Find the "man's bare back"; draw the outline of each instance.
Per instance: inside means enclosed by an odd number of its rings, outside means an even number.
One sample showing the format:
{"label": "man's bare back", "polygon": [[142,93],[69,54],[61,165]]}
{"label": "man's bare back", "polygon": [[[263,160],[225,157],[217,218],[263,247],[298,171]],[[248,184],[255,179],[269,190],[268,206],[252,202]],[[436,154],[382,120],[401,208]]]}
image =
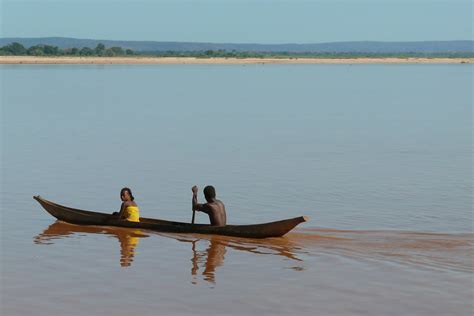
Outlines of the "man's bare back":
{"label": "man's bare back", "polygon": [[195,185],[192,189],[193,195],[192,202],[193,208],[192,206],[193,211],[200,211],[208,214],[210,221],[211,226],[226,226],[226,212],[225,207],[222,201],[216,199],[215,194],[215,190],[212,186],[208,186],[204,189],[204,193],[207,201],[207,203],[203,204],[199,204],[197,200],[197,195],[198,189]]}

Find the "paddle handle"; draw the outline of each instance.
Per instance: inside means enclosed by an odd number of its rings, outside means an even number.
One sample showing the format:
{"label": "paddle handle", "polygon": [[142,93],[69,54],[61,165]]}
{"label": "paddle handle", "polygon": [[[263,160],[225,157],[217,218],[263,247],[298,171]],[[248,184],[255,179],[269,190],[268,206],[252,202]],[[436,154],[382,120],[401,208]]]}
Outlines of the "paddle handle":
{"label": "paddle handle", "polygon": [[196,223],[195,222],[195,212],[194,205],[197,204],[197,186],[193,186],[192,189],[193,194],[192,201],[192,209],[193,213],[192,218],[192,224]]}

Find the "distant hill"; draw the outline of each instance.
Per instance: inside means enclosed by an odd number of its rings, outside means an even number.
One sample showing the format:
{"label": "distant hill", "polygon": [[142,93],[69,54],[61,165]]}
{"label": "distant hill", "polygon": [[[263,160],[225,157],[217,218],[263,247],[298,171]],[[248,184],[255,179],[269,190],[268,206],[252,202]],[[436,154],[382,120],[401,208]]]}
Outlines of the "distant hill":
{"label": "distant hill", "polygon": [[102,43],[107,47],[119,46],[123,48],[129,48],[138,52],[158,52],[175,51],[179,52],[190,51],[220,50],[244,52],[273,52],[306,53],[323,53],[327,52],[334,53],[441,53],[474,52],[474,41],[468,40],[446,41],[390,42],[366,41],[321,43],[311,44],[250,44],[228,43],[163,42],[153,41],[126,41],[104,40],[83,39],[56,37],[46,37],[42,38],[0,38],[0,46],[4,46],[14,42],[20,43],[26,47],[41,44],[57,46],[60,48],[67,48],[78,47],[76,48],[89,47],[94,48],[97,44]]}

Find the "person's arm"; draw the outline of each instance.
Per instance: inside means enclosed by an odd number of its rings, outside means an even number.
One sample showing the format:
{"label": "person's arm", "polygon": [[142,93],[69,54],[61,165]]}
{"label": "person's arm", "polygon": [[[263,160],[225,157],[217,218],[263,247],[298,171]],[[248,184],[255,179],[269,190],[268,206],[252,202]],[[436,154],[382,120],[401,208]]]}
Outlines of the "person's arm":
{"label": "person's arm", "polygon": [[129,205],[129,203],[127,202],[123,202],[121,206],[121,208],[118,214],[118,218],[121,219],[125,218],[127,217],[126,210],[126,209]]}
{"label": "person's arm", "polygon": [[207,204],[199,204],[198,201],[197,196],[198,190],[197,186],[193,186],[192,190],[193,194],[192,199],[192,210],[195,211],[199,211],[207,213],[208,212],[207,208]]}
{"label": "person's arm", "polygon": [[199,210],[200,206],[201,207],[203,206],[198,203],[197,195],[198,191],[198,190],[197,186],[193,186],[192,189],[193,194],[192,197],[192,210],[194,211]]}
{"label": "person's arm", "polygon": [[114,212],[110,215],[115,218],[120,218],[120,217],[123,212],[124,206],[124,201],[121,205],[120,209],[118,212]]}

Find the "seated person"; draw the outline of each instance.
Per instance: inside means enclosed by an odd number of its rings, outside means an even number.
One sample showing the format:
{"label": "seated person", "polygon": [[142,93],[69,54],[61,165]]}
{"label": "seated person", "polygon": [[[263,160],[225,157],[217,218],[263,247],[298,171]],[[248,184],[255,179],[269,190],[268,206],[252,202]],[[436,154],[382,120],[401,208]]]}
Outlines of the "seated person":
{"label": "seated person", "polygon": [[122,202],[120,211],[117,213],[112,214],[120,219],[133,222],[139,222],[139,210],[138,205],[134,202],[134,198],[131,189],[126,187],[120,190],[120,197],[123,202]]}
{"label": "seated person", "polygon": [[193,186],[192,189],[193,194],[192,201],[192,211],[200,211],[208,214],[210,221],[211,226],[226,226],[226,213],[224,203],[216,199],[216,194],[215,190],[213,186],[206,186],[203,191],[207,204],[198,204],[197,195],[198,190],[197,186]]}

